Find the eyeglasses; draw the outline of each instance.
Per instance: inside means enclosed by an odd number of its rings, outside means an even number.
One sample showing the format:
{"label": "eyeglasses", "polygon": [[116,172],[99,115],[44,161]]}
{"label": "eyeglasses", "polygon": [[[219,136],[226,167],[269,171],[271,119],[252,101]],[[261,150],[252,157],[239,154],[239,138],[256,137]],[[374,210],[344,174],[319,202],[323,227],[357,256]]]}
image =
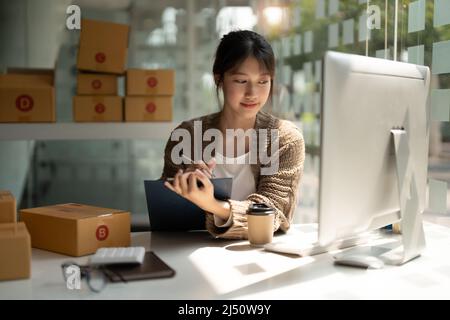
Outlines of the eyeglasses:
{"label": "eyeglasses", "polygon": [[118,273],[117,273],[103,265],[98,266],[80,265],[74,262],[66,262],[61,265],[64,279],[68,288],[73,289],[80,289],[80,282],[82,279],[86,279],[89,289],[94,292],[101,292],[105,287],[112,277],[116,276],[123,282],[128,282]]}

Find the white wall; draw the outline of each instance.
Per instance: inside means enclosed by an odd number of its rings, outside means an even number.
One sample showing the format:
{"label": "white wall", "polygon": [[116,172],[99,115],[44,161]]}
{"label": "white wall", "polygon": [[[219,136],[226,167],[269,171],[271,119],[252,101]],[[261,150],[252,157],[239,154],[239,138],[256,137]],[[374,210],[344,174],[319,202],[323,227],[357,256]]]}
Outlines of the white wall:
{"label": "white wall", "polygon": [[[1,0],[0,5],[0,41],[1,45],[0,54],[0,70],[9,67],[22,67],[53,68],[61,40],[64,34],[65,20],[66,16],[65,11],[71,1],[45,0],[36,1],[30,0],[19,0],[13,1]],[[10,141],[0,142],[0,189],[6,189],[11,191],[19,202],[21,200],[34,143],[23,141],[14,142]]]}

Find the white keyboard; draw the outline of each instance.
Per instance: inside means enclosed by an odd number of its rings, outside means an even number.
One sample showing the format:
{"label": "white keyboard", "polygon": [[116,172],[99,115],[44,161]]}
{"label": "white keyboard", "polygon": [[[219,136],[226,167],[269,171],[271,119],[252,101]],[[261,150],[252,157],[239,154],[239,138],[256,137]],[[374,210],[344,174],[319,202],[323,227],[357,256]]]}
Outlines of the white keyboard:
{"label": "white keyboard", "polygon": [[264,245],[264,249],[268,251],[291,254],[302,256],[310,256],[319,254],[334,250],[342,249],[367,243],[372,236],[369,234],[365,234],[352,237],[344,240],[340,240],[326,246],[322,246],[314,239],[317,239],[317,234],[309,235],[305,236],[295,236],[285,237],[284,239],[276,240],[271,243]]}
{"label": "white keyboard", "polygon": [[94,255],[90,257],[89,264],[92,265],[119,264],[142,264],[144,259],[145,253],[145,247],[110,247],[108,248],[99,248]]}

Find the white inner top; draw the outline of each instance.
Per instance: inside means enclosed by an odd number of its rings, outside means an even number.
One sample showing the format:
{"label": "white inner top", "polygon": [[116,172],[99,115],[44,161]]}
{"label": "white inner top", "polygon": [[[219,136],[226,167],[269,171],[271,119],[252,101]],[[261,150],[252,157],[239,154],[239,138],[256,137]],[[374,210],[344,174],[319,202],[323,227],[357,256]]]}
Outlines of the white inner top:
{"label": "white inner top", "polygon": [[[240,201],[244,200],[252,193],[256,192],[255,181],[249,160],[249,153],[244,154],[235,158],[226,157],[216,151],[215,158],[217,163],[214,169],[214,174],[216,178],[222,178],[231,177],[233,178],[231,199]],[[232,219],[231,213],[228,222],[215,216],[214,217],[215,225],[219,227],[227,227],[231,225]]]}
{"label": "white inner top", "polygon": [[217,152],[215,157],[217,165],[215,166],[214,171],[216,178],[232,177],[233,179],[231,199],[240,201],[246,199],[248,195],[256,191],[254,178],[249,161],[249,153],[244,154],[235,158],[226,157]]}

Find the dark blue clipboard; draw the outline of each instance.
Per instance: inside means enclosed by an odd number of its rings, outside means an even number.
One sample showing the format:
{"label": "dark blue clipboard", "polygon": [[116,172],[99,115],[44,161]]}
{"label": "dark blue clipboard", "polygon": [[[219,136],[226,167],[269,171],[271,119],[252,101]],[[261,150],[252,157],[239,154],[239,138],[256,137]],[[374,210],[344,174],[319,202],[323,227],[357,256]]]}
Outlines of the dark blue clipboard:
{"label": "dark blue clipboard", "polygon": [[[164,180],[145,180],[144,184],[151,231],[182,231],[205,230],[205,214],[203,210],[191,202],[167,188],[164,184]],[[231,198],[232,184],[232,178],[213,178],[211,181],[214,187],[214,195],[216,199],[225,200]]]}

